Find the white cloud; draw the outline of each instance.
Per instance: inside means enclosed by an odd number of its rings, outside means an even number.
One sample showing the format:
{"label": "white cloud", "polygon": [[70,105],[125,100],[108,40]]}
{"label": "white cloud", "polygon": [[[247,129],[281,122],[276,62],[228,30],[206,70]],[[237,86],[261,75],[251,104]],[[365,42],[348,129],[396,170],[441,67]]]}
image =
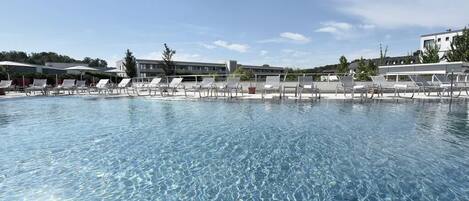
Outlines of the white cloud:
{"label": "white cloud", "polygon": [[469,21],[469,15],[466,14],[469,9],[469,0],[453,0],[449,1],[431,0],[395,0],[391,1],[387,0],[348,0],[344,5],[342,0],[341,2],[342,8],[338,9],[345,13],[353,15],[362,18],[364,22],[375,25],[379,27],[389,28],[410,27],[415,26],[431,28],[433,27],[454,28],[458,28],[466,26]]}
{"label": "white cloud", "polygon": [[330,22],[325,22],[321,23],[322,27],[317,29],[316,28],[316,32],[328,33],[333,35],[336,39],[341,40],[346,40],[356,38],[360,36],[364,36],[363,31],[368,30],[368,31],[375,28],[375,26],[370,24],[361,24],[355,25],[348,23],[344,22],[328,21]]}
{"label": "white cloud", "polygon": [[261,40],[257,41],[257,43],[296,43],[305,44],[310,42],[311,40],[311,39],[303,35],[298,33],[288,32],[284,32],[279,34],[279,37]]}
{"label": "white cloud", "polygon": [[291,40],[303,43],[307,43],[310,42],[310,38],[307,37],[301,34],[297,33],[287,32],[285,32],[280,34],[280,37]]}
{"label": "white cloud", "polygon": [[268,54],[268,51],[264,50],[261,50],[260,53],[261,56],[264,56]]}
{"label": "white cloud", "polygon": [[209,44],[204,43],[200,43],[200,45],[207,49],[215,49],[216,47],[216,46]]}
{"label": "white cloud", "polygon": [[231,50],[243,53],[246,52],[249,48],[249,46],[244,44],[229,43],[225,41],[219,40],[213,42],[214,45],[225,48]]}

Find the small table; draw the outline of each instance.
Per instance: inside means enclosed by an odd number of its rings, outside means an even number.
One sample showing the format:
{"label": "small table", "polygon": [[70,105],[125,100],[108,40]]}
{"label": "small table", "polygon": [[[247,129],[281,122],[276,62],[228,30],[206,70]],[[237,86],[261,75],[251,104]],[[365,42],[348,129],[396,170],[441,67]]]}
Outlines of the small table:
{"label": "small table", "polygon": [[298,87],[296,86],[283,86],[283,97],[285,97],[285,93],[286,89],[295,89],[295,97],[297,97],[298,91]]}

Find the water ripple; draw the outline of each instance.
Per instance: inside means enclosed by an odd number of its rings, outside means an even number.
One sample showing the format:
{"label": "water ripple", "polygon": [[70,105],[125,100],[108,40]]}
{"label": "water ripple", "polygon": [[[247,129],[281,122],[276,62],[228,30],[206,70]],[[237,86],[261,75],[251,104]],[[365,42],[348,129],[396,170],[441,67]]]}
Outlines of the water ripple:
{"label": "water ripple", "polygon": [[469,200],[469,186],[469,119],[467,103],[457,103],[450,111],[446,104],[422,102],[394,103],[354,103],[338,101],[290,104],[245,102],[159,101],[147,99],[88,99],[65,97],[61,98],[35,98],[1,102],[0,113],[0,200],[102,200],[349,200]]}

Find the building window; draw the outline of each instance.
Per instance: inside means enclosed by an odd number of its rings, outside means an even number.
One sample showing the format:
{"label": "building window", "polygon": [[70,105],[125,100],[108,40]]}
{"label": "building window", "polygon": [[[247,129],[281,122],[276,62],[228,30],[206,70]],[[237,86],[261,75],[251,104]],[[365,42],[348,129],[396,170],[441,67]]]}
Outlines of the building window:
{"label": "building window", "polygon": [[435,40],[433,39],[429,39],[431,40],[425,40],[423,46],[425,48],[427,48],[435,45]]}
{"label": "building window", "polygon": [[440,42],[441,42],[441,38],[438,38],[437,41]]}
{"label": "building window", "polygon": [[445,41],[449,41],[450,37],[446,37]]}

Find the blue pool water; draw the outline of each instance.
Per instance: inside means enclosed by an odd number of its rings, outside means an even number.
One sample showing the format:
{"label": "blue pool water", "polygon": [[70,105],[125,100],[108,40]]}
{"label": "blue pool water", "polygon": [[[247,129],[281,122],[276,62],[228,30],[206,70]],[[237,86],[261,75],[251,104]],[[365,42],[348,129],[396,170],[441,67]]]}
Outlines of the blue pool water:
{"label": "blue pool water", "polygon": [[67,97],[50,97],[0,101],[0,200],[254,200],[469,200],[469,119],[467,103],[458,103],[449,108],[448,104],[421,102],[399,103],[351,103],[339,101],[325,101],[310,103],[265,103],[247,102],[161,101],[141,98],[131,99],[94,99]]}

